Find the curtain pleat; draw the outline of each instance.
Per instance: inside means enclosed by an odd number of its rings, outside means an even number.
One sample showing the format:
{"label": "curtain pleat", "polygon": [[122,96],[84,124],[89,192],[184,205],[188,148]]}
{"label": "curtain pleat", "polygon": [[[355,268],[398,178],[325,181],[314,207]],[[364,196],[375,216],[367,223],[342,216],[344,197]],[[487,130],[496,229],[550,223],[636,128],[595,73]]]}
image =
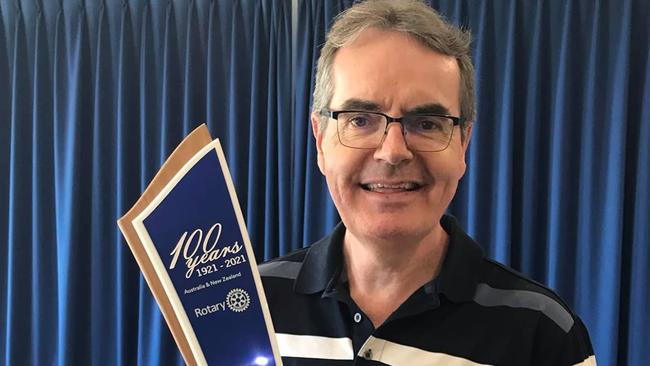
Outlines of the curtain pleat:
{"label": "curtain pleat", "polygon": [[[259,47],[268,43],[267,25],[263,24],[262,11],[262,3],[255,5],[251,27],[250,49],[255,50],[259,57],[251,58],[252,70],[264,70],[263,72],[251,73],[250,86],[250,94],[244,97],[249,104],[247,109],[250,126],[248,140],[245,147],[239,147],[240,152],[246,151],[245,159],[249,161],[259,161],[261,164],[243,164],[246,168],[246,196],[244,200],[245,204],[241,209],[244,210],[247,224],[253,229],[256,237],[263,237],[266,229],[262,223],[267,219],[264,212],[256,212],[256,207],[265,207],[264,202],[267,192],[266,187],[267,177],[272,167],[267,164],[267,152],[269,147],[266,143],[267,131],[274,127],[271,120],[267,119],[266,112],[269,106],[266,93],[273,93],[268,88],[267,81],[270,76],[268,72],[268,66],[265,62],[268,58],[269,49]],[[263,243],[254,243],[255,253],[263,253]],[[266,225],[271,226],[276,225],[273,218],[267,218],[270,220]],[[267,123],[260,123],[260,121],[270,121]]]}
{"label": "curtain pleat", "polygon": [[[310,109],[318,51],[335,16],[354,1],[266,0],[0,0],[0,86],[0,154],[0,302],[0,363],[7,365],[32,364],[82,365],[184,364],[154,299],[115,223],[132,205],[176,145],[199,123],[207,123],[213,136],[221,139],[258,261],[290,252],[323,236],[340,220],[318,167],[310,123]],[[649,364],[650,294],[646,284],[650,278],[650,49],[650,4],[642,0],[509,1],[434,0],[429,2],[451,21],[472,30],[479,110],[467,158],[468,168],[450,210],[490,256],[555,289],[587,324],[600,366]]]}
{"label": "curtain pleat", "polygon": [[[118,142],[112,154],[118,164],[111,170],[112,174],[106,177],[107,182],[117,181],[118,185],[114,189],[121,189],[121,193],[112,197],[118,197],[115,203],[114,218],[129,209],[131,204],[137,199],[142,191],[143,174],[141,145],[146,145],[148,137],[141,132],[142,124],[136,119],[141,115],[139,101],[139,88],[136,44],[132,24],[132,18],[129,7],[123,2],[120,11],[119,43],[116,54],[118,61],[118,72],[116,84],[115,120],[112,124],[116,127],[116,139],[108,140]],[[115,348],[115,364],[133,364],[138,351],[137,334],[130,324],[137,324],[139,318],[132,305],[137,302],[139,287],[145,284],[134,280],[138,275],[131,252],[124,246],[122,238],[117,234],[114,240],[115,268],[129,268],[116,273],[116,286],[113,287],[116,311],[115,318],[119,320],[113,330],[119,340]],[[105,157],[95,163],[101,164]]]}
{"label": "curtain pleat", "polygon": [[541,157],[546,162],[548,174],[545,193],[547,200],[544,222],[544,230],[547,234],[542,243],[545,249],[543,270],[544,282],[556,289],[574,276],[563,276],[562,272],[563,268],[562,263],[558,263],[557,258],[563,252],[572,259],[575,255],[566,250],[575,251],[575,244],[568,246],[564,245],[566,235],[572,232],[571,228],[576,224],[565,213],[569,207],[575,207],[575,203],[571,203],[573,193],[567,189],[563,189],[564,184],[569,185],[577,179],[571,173],[579,170],[570,148],[577,137],[571,133],[577,130],[565,127],[566,117],[575,115],[575,103],[571,102],[570,87],[575,83],[577,75],[576,65],[572,60],[577,40],[571,35],[575,30],[571,21],[574,3],[570,3],[560,9],[550,9],[557,11],[551,18],[559,19],[561,28],[556,34],[551,36],[549,47],[557,48],[557,54],[552,57],[550,61],[553,78],[550,86],[549,107],[548,113],[540,122],[544,124],[549,124],[548,147],[547,157]]}
{"label": "curtain pleat", "polygon": [[[59,183],[56,196],[61,198],[61,203],[56,206],[62,208],[57,214],[59,261],[58,275],[59,295],[59,326],[61,337],[59,341],[59,359],[62,364],[91,364],[91,354],[87,352],[66,352],[72,349],[90,350],[92,345],[85,325],[91,324],[93,309],[87,305],[92,286],[94,272],[88,259],[92,257],[92,236],[90,214],[93,205],[91,172],[93,168],[92,151],[92,124],[94,112],[93,86],[94,82],[93,67],[86,9],[81,3],[71,18],[69,33],[73,36],[70,38],[68,87],[65,104],[65,119],[58,126],[61,138],[58,150],[59,160],[55,162],[58,171]],[[83,301],[76,300],[81,293],[85,297]]]}
{"label": "curtain pleat", "polygon": [[[0,240],[7,239],[7,245],[0,245],[0,295],[6,299],[0,302],[0,355],[4,355],[0,361],[6,364],[8,352],[7,340],[10,339],[9,324],[8,299],[10,294],[8,285],[9,265],[10,262],[8,254],[9,249],[8,232],[9,200],[9,179],[5,178],[10,176],[11,127],[11,123],[0,122],[0,177],[5,177],[0,180],[0,212],[4,215],[0,221]],[[10,85],[10,71],[8,62],[7,45],[5,33],[5,16],[1,7],[0,10],[0,85]],[[12,92],[10,88],[0,88],[0,121],[10,121],[11,106],[10,104]]]}
{"label": "curtain pleat", "polygon": [[32,364],[44,364],[51,360],[46,357],[54,352],[56,345],[52,340],[56,335],[56,297],[56,278],[50,274],[56,272],[56,257],[52,255],[56,250],[54,211],[54,173],[52,164],[42,164],[41,162],[52,160],[54,148],[51,137],[53,133],[53,112],[51,82],[50,57],[47,51],[49,47],[44,16],[39,7],[34,25],[35,29],[33,78],[31,82],[33,99],[32,108],[32,157],[31,168],[33,173],[31,194],[32,198],[32,268],[33,278],[31,290],[32,306],[32,319],[38,320],[32,323]]}
{"label": "curtain pleat", "polygon": [[[267,211],[267,217],[275,216],[278,221],[277,236],[267,235],[269,242],[276,241],[277,246],[265,245],[265,259],[289,252],[298,244],[291,244],[293,229],[296,225],[287,225],[287,221],[281,218],[291,217],[293,221],[291,202],[297,189],[293,184],[292,174],[293,161],[298,158],[293,156],[294,132],[295,120],[292,108],[294,103],[293,70],[292,64],[294,51],[292,47],[292,26],[291,19],[288,15],[292,12],[291,3],[283,2],[279,8],[273,8],[271,17],[273,33],[270,39],[272,43],[270,57],[272,67],[269,67],[271,78],[269,82],[270,89],[274,91],[273,96],[269,95],[269,104],[272,108],[271,120],[277,121],[277,129],[269,131],[269,138],[273,138],[273,133],[277,142],[276,152],[278,157],[275,163],[277,171],[276,189],[277,191],[276,212]],[[301,125],[305,125],[304,120]]]}
{"label": "curtain pleat", "polygon": [[15,18],[12,35],[14,47],[11,57],[11,76],[9,84],[13,94],[10,99],[11,112],[8,121],[11,126],[9,144],[9,195],[8,210],[13,214],[8,217],[7,288],[6,325],[6,341],[15,346],[6,348],[5,361],[16,364],[30,363],[32,355],[32,332],[34,319],[31,318],[34,299],[32,299],[30,286],[33,280],[32,254],[33,222],[31,211],[33,203],[31,195],[33,182],[32,159],[32,149],[31,145],[33,133],[31,124],[32,98],[29,77],[30,73],[27,58],[27,44],[23,15],[21,9],[17,6],[14,11]]}
{"label": "curtain pleat", "polygon": [[205,82],[204,73],[205,69],[202,42],[200,32],[195,0],[190,0],[187,9],[187,18],[184,23],[186,27],[185,49],[183,73],[184,77],[183,104],[183,135],[187,135],[198,122],[206,122],[199,119],[205,118],[203,112],[205,108],[203,96],[205,88],[204,84]]}
{"label": "curtain pleat", "polygon": [[[104,219],[106,213],[113,214],[117,209],[115,204],[117,192],[114,173],[115,169],[114,159],[110,158],[116,141],[116,122],[113,84],[112,59],[109,30],[105,6],[102,2],[98,16],[96,48],[95,53],[92,125],[92,165],[91,176],[92,202],[90,210],[91,242],[99,242],[116,238],[109,221]],[[108,279],[116,278],[117,269],[113,246],[92,246],[90,262],[91,278],[100,274]],[[93,281],[90,291],[90,308],[97,308],[114,302],[116,281]],[[119,307],[111,306],[106,313],[96,314],[90,324],[92,334],[103,332],[114,340],[118,338],[111,324],[115,318],[118,324],[123,320],[116,311]],[[102,360],[115,363],[119,350],[115,343],[106,348],[102,343],[102,338],[91,338],[91,351],[92,363],[96,364]]]}
{"label": "curtain pleat", "polygon": [[[579,216],[577,244],[578,248],[576,268],[576,306],[587,321],[603,361],[615,364],[618,345],[607,334],[619,334],[619,302],[611,300],[612,294],[620,294],[621,254],[621,237],[623,230],[624,187],[626,144],[625,137],[627,114],[627,86],[628,82],[630,1],[622,4],[597,4],[593,19],[597,22],[592,47],[594,52],[589,54],[589,78],[597,77],[587,90],[591,94],[588,98],[590,105],[585,109],[587,118],[581,120],[582,143],[579,168],[581,173],[579,179],[578,212]],[[603,13],[620,20],[607,22]]]}
{"label": "curtain pleat", "polygon": [[[145,2],[142,9],[140,33],[138,45],[138,57],[139,61],[138,76],[139,125],[140,129],[139,158],[141,168],[139,186],[139,192],[144,191],[149,181],[153,178],[156,168],[159,164],[158,152],[160,148],[160,122],[158,118],[158,90],[156,76],[156,67],[158,63],[155,52],[152,18],[149,2]],[[163,319],[144,280],[141,276],[138,283],[137,302],[138,306],[137,315],[137,356],[130,355],[131,359],[135,358],[138,365],[147,365],[160,364],[160,343],[167,344],[170,340],[170,335],[162,329]],[[118,322],[118,333],[133,332],[134,328],[124,327],[122,322]],[[120,340],[120,347],[125,347]],[[121,364],[128,364],[133,362],[125,362]],[[115,296],[116,301],[120,296]]]}
{"label": "curtain pleat", "polygon": [[[629,136],[634,148],[629,150],[630,170],[625,199],[627,204],[624,223],[626,235],[623,239],[622,264],[623,272],[621,296],[619,300],[622,310],[619,322],[622,326],[619,332],[621,341],[617,360],[618,364],[639,365],[649,362],[650,357],[646,341],[650,336],[650,313],[646,310],[650,308],[650,291],[648,291],[648,280],[650,276],[650,226],[647,219],[650,210],[650,175],[650,103],[630,103],[632,120]],[[647,49],[644,56],[641,51],[637,53],[641,60],[645,58],[645,66],[638,64],[630,68],[631,74],[639,76],[644,88],[630,88],[630,100],[650,101],[650,49]],[[644,35],[636,39],[650,43],[649,31]],[[647,8],[640,14],[650,15]],[[646,21],[645,30],[650,31],[650,26]]]}
{"label": "curtain pleat", "polygon": [[44,162],[44,164],[53,165],[54,173],[54,208],[55,238],[56,252],[50,255],[56,260],[53,273],[48,274],[56,280],[56,302],[51,303],[56,310],[56,336],[52,342],[56,347],[52,354],[46,354],[42,356],[54,360],[60,365],[65,354],[59,351],[63,343],[64,329],[62,322],[63,317],[61,312],[62,304],[61,298],[62,288],[59,278],[62,258],[65,254],[63,247],[59,249],[59,245],[63,228],[59,228],[61,205],[63,198],[58,194],[61,190],[59,162],[61,158],[60,147],[63,135],[60,126],[65,118],[65,111],[64,104],[66,100],[67,88],[67,49],[65,41],[65,28],[63,11],[60,7],[56,14],[53,59],[53,96],[53,145],[54,149],[52,159],[54,164]]}
{"label": "curtain pleat", "polygon": [[183,83],[180,78],[181,72],[179,65],[179,60],[183,55],[179,53],[178,44],[177,27],[174,6],[174,2],[169,1],[165,8],[163,38],[161,47],[162,53],[162,76],[160,111],[160,130],[161,140],[159,157],[161,165],[174,148],[176,143],[182,139],[183,134],[182,111],[182,104],[178,102],[182,97],[183,87]]}

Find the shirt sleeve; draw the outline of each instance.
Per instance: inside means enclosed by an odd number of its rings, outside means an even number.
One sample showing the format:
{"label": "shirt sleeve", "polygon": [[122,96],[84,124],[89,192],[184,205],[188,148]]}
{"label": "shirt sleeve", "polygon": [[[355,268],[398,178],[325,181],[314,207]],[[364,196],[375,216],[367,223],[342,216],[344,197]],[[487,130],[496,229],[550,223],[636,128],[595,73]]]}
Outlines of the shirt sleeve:
{"label": "shirt sleeve", "polygon": [[539,362],[535,363],[541,366],[596,366],[596,361],[588,332],[580,318],[574,315],[574,321],[573,325],[568,332],[557,332],[557,328],[552,330],[542,331],[537,334],[544,339],[538,339],[537,353]]}

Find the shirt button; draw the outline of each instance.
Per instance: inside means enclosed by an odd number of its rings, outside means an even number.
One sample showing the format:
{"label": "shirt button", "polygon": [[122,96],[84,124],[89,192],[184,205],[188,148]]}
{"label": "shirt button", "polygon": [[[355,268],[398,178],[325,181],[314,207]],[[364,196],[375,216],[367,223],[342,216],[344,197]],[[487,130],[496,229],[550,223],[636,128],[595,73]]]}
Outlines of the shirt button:
{"label": "shirt button", "polygon": [[370,349],[367,349],[364,353],[364,358],[367,359],[372,359],[372,349],[368,348]]}
{"label": "shirt button", "polygon": [[362,319],[361,314],[357,312],[358,313],[355,313],[353,318],[355,322],[356,323],[360,323]]}

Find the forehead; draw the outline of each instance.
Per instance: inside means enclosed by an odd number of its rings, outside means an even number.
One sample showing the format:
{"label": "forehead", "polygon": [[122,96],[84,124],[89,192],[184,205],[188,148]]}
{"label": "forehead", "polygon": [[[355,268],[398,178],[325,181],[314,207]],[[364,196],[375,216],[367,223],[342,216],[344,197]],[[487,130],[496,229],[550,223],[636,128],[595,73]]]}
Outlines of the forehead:
{"label": "forehead", "polygon": [[334,59],[332,67],[334,90],[330,107],[337,108],[350,99],[368,100],[379,105],[384,112],[403,113],[417,106],[427,104],[438,104],[444,106],[450,113],[459,114],[459,99],[460,75],[457,62],[453,57],[441,54],[427,47],[405,33],[370,28],[363,31],[349,43],[339,49]]}

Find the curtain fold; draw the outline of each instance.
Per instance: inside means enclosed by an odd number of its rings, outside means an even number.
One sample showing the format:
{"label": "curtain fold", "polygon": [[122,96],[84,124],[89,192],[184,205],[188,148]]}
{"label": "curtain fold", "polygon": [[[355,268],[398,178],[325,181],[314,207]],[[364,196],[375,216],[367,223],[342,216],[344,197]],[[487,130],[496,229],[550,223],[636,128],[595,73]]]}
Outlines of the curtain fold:
{"label": "curtain fold", "polygon": [[[10,120],[11,102],[11,88],[0,88],[0,121],[6,121],[0,123],[0,177],[4,177],[0,180],[0,211],[3,216],[0,216],[0,240],[6,241],[7,245],[0,245],[0,296],[5,297],[9,294],[8,285],[9,263],[8,248],[9,250],[8,235],[9,197],[10,153],[10,142],[11,124],[6,122]],[[0,85],[10,85],[10,74],[7,50],[8,45],[5,34],[5,19],[4,10],[0,7]],[[9,321],[7,304],[8,306],[8,300],[0,301],[0,329],[5,329],[5,331],[0,331],[0,355],[7,355],[7,346],[6,348]],[[0,359],[0,362],[6,363],[6,356]]]}
{"label": "curtain fold", "polygon": [[[0,364],[114,365],[183,363],[155,301],[115,223],[132,205],[175,146],[197,125],[206,122],[213,136],[221,139],[258,261],[282,255],[319,239],[340,220],[318,168],[310,123],[310,107],[318,52],[335,15],[352,5],[353,0],[121,0],[0,0],[0,97]],[[649,365],[650,309],[650,224],[650,3],[640,0],[511,1],[435,0],[429,2],[452,22],[471,29],[477,75],[478,115],[467,157],[468,169],[450,210],[490,255],[556,290],[587,324],[600,365]]]}
{"label": "curtain fold", "polygon": [[279,229],[281,218],[289,216],[288,204],[278,201],[290,199],[290,186],[276,180],[289,180],[292,142],[291,97],[291,1],[186,1],[79,1],[1,0],[0,5],[0,84],[7,86],[0,89],[0,236],[6,245],[0,245],[1,364],[116,364],[182,364],[182,360],[151,293],[115,223],[134,202],[173,149],[190,130],[206,122],[215,136],[222,138],[259,260],[279,255],[279,236],[290,229]]}
{"label": "curtain fold", "polygon": [[55,251],[55,231],[53,190],[54,184],[54,173],[52,165],[39,163],[45,161],[51,161],[53,153],[53,145],[51,139],[54,131],[52,121],[52,90],[48,88],[39,88],[38,80],[51,85],[50,55],[46,51],[49,47],[44,17],[42,13],[36,15],[35,28],[33,78],[31,85],[33,100],[31,113],[32,137],[32,158],[31,167],[33,176],[31,213],[38,212],[44,214],[32,215],[32,267],[33,279],[31,287],[32,311],[32,347],[31,352],[32,364],[43,364],[48,362],[46,355],[51,354],[55,346],[52,341],[53,330],[56,329],[56,291],[56,280],[51,274],[56,270],[56,257],[51,254]]}
{"label": "curtain fold", "polygon": [[[25,30],[20,7],[16,6],[13,12],[19,19],[13,22],[12,43],[17,45],[9,54],[11,66],[9,85],[11,89],[9,118],[4,122],[10,124],[8,191],[9,196],[8,211],[12,212],[7,221],[8,248],[7,253],[7,293],[15,296],[7,297],[6,308],[6,331],[5,340],[13,343],[14,339],[19,343],[16,348],[7,347],[7,357],[12,352],[26,355],[26,360],[30,360],[33,322],[31,315],[33,304],[30,288],[33,278],[31,258],[33,233],[32,229],[34,222],[31,216],[32,201],[31,192],[33,172],[30,168],[32,160],[31,140],[33,132],[31,123],[32,99],[29,78],[30,72],[27,60],[27,42],[25,42]],[[27,174],[19,174],[22,170],[28,168]],[[23,197],[20,201],[12,197]]]}

